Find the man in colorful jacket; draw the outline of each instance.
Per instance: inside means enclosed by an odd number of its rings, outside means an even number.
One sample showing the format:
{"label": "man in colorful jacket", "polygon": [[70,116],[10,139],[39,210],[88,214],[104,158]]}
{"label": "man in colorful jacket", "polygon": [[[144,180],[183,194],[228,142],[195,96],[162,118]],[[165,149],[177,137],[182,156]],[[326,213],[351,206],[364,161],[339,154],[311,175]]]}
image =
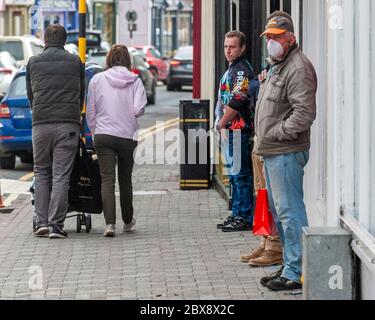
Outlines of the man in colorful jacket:
{"label": "man in colorful jacket", "polygon": [[250,93],[249,86],[254,77],[254,73],[250,64],[244,56],[246,48],[246,37],[242,32],[236,31],[232,31],[226,34],[224,46],[226,58],[229,64],[229,68],[220,81],[220,86],[216,111],[216,129],[221,132],[222,140],[222,148],[225,160],[226,173],[230,179],[232,194],[232,216],[228,217],[223,223],[217,225],[218,228],[225,232],[231,232],[251,230],[253,219],[252,213],[253,205],[253,184],[251,154],[251,142],[254,132],[254,100]]}

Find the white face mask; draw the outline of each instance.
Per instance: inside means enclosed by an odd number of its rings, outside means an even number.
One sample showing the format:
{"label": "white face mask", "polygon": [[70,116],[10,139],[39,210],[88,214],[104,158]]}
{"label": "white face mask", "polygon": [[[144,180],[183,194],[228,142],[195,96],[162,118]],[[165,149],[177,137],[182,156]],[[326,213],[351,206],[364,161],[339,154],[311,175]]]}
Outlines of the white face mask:
{"label": "white face mask", "polygon": [[273,57],[276,59],[278,59],[282,58],[284,54],[284,50],[281,44],[278,42],[271,39],[271,40],[268,41],[267,45],[268,53]]}

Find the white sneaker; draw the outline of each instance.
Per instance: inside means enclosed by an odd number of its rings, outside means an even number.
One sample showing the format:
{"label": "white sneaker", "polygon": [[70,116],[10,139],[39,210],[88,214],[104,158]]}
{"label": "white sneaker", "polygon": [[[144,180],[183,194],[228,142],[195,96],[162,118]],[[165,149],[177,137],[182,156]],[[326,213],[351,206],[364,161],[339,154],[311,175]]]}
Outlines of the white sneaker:
{"label": "white sneaker", "polygon": [[104,233],[104,237],[114,237],[115,235],[115,225],[111,224],[110,224],[106,226],[106,229]]}
{"label": "white sneaker", "polygon": [[136,220],[133,218],[132,222],[128,224],[124,224],[124,232],[131,232],[136,230]]}

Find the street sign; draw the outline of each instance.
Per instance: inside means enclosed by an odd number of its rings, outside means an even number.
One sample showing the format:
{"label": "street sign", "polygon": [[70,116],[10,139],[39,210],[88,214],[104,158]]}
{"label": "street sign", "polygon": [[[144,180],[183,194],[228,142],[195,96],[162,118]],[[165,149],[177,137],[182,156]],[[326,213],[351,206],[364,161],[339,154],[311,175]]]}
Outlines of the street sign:
{"label": "street sign", "polygon": [[128,31],[134,32],[132,31],[137,31],[137,24],[133,23],[129,23],[128,26]]}
{"label": "street sign", "polygon": [[135,22],[137,19],[137,13],[134,11],[128,11],[126,14],[126,19],[130,22]]}

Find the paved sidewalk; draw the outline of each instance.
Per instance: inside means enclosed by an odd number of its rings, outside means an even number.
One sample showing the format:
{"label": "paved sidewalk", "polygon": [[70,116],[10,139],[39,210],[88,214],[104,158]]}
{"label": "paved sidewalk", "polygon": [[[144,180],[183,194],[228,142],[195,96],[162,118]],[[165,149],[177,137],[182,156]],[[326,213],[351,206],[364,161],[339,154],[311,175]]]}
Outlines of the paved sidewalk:
{"label": "paved sidewalk", "polygon": [[[15,203],[16,209],[11,215],[0,215],[0,299],[204,299],[248,299],[253,300],[276,299],[301,299],[301,295],[270,292],[259,284],[259,279],[276,268],[253,269],[239,262],[239,255],[257,246],[257,240],[249,233],[225,234],[215,228],[217,222],[228,215],[226,203],[215,190],[199,191],[179,191],[178,182],[179,166],[143,166],[134,168],[135,211],[137,222],[137,231],[132,234],[122,234],[122,224],[119,214],[117,238],[107,239],[102,236],[105,221],[101,215],[93,216],[93,230],[88,235],[84,232],[80,234],[75,233],[75,218],[67,220],[66,227],[69,237],[64,240],[35,239],[32,234],[32,209],[28,195],[20,195]],[[34,281],[37,270],[42,270],[42,288],[29,287],[29,283]]]}

